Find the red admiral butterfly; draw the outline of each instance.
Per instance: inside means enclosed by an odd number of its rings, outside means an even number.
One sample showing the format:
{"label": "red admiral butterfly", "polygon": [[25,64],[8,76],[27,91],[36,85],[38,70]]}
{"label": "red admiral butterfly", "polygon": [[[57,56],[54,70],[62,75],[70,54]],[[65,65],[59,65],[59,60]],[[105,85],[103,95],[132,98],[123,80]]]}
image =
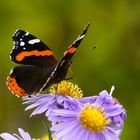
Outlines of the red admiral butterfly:
{"label": "red admiral butterfly", "polygon": [[52,50],[40,40],[34,36],[29,33],[22,30],[17,30],[13,36],[13,40],[15,45],[10,55],[12,61],[19,64],[23,64],[22,65],[14,67],[11,71],[10,75],[7,78],[7,83],[8,87],[13,93],[19,97],[40,93],[41,91],[46,89],[51,85],[55,83],[57,83],[63,80],[66,76],[69,67],[72,62],[71,60],[75,52],[85,35],[88,29],[89,25],[89,23],[88,23],[81,34],[78,37],[70,46],[66,52],[64,54],[60,61],[57,60]]}

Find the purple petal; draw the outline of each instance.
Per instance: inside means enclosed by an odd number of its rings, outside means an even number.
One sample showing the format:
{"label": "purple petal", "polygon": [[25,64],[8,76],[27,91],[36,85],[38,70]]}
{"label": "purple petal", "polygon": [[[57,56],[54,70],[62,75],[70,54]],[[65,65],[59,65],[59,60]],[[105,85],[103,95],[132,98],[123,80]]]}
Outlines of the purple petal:
{"label": "purple petal", "polygon": [[85,133],[89,133],[85,128],[81,128],[81,129],[78,134],[76,138],[76,140],[87,140],[84,136]]}
{"label": "purple petal", "polygon": [[115,116],[121,114],[123,110],[122,109],[120,105],[116,104],[116,105],[111,106],[105,109],[105,111],[108,115],[109,116]]}
{"label": "purple petal", "polygon": [[31,138],[28,132],[25,132],[23,129],[19,128],[18,130],[21,136],[21,137],[16,134],[10,135],[12,134],[6,133],[4,133],[0,134],[0,137],[4,139],[5,140],[31,140]]}
{"label": "purple petal", "polygon": [[[70,126],[66,128],[68,129],[59,129],[59,131],[54,132],[52,136],[53,137],[57,137],[58,139],[64,136],[64,135],[71,134],[74,129],[75,131],[75,127],[79,124],[75,121],[71,122],[70,122],[68,126]],[[59,132],[59,133],[58,134],[58,132]]]}
{"label": "purple petal", "polygon": [[30,116],[37,115],[35,114],[40,114],[48,110],[48,105],[49,107],[50,103],[46,102],[42,104],[34,110]]}
{"label": "purple petal", "polygon": [[75,120],[68,122],[68,121],[56,124],[57,125],[52,126],[50,130],[53,131],[58,130],[59,131],[66,128],[66,126],[72,126],[78,123],[76,120]]}
{"label": "purple petal", "polygon": [[19,140],[19,139],[12,135],[8,133],[1,133],[0,136],[2,138],[5,140]]}
{"label": "purple petal", "polygon": [[115,132],[110,129],[107,130],[106,129],[103,133],[106,139],[107,140],[118,140],[119,138],[119,137]]}
{"label": "purple petal", "polygon": [[23,129],[19,128],[18,130],[20,134],[24,140],[31,140],[31,138],[28,132],[25,132]]}
{"label": "purple petal", "polygon": [[69,116],[73,117],[71,116],[76,116],[77,112],[73,110],[74,111],[70,110],[58,109],[54,109],[53,112],[58,115],[61,115],[71,117]]}
{"label": "purple petal", "polygon": [[84,97],[78,100],[83,103],[88,103],[89,102],[93,104],[93,102],[94,104],[98,96],[93,96],[89,97]]}
{"label": "purple petal", "polygon": [[81,130],[82,129],[84,129],[79,125],[77,125],[77,126],[72,133],[70,138],[72,138],[69,140],[77,138],[77,133],[78,135]]}
{"label": "purple petal", "polygon": [[34,108],[40,105],[40,103],[36,102],[33,104],[32,104],[25,108],[25,112],[26,111],[30,109]]}
{"label": "purple petal", "polygon": [[97,137],[95,133],[89,132],[89,139],[87,140],[97,140]]}

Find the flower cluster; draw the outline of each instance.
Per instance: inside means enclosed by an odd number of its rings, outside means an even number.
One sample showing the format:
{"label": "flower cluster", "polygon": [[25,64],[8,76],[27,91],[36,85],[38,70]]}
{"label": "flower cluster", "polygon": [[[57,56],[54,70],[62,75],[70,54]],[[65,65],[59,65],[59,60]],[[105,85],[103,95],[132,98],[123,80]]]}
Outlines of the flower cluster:
{"label": "flower cluster", "polygon": [[10,135],[12,134],[6,133],[4,133],[0,134],[0,137],[4,139],[5,140],[32,140],[28,132],[25,132],[23,129],[19,128],[18,130],[20,134],[20,136],[16,134]]}
{"label": "flower cluster", "polygon": [[[67,107],[54,109],[48,117],[48,118],[52,123],[51,131],[55,132],[51,135],[58,138],[59,139],[70,140],[75,138],[75,137],[79,140],[89,140],[93,139],[110,140],[116,140],[119,138],[118,131],[122,129],[124,125],[124,120],[126,116],[125,110],[124,109],[112,96],[107,93],[107,91],[103,91],[98,95],[100,96],[95,96],[83,98],[76,102],[74,98],[73,101],[69,100],[68,99],[67,103]],[[72,106],[68,106],[70,104],[72,104]]]}
{"label": "flower cluster", "polygon": [[[50,94],[41,94],[37,96],[27,97],[23,97],[24,104],[30,105],[24,110],[27,110],[35,108],[31,115],[31,116],[40,114],[44,113],[47,118],[52,124],[50,130],[52,133],[52,137],[58,140],[71,140],[76,138],[76,140],[119,140],[120,134],[122,130],[124,125],[124,121],[126,117],[126,112],[122,105],[114,98],[113,99],[112,94],[113,90],[109,93],[105,90],[99,93],[99,95],[88,97],[82,97],[83,93],[79,87],[67,81],[63,81],[55,85],[50,88]],[[15,134],[12,135],[7,133],[1,133],[0,137],[6,140],[31,140],[31,138],[27,132],[25,132],[21,129],[19,129],[19,134],[20,132],[21,137]]]}
{"label": "flower cluster", "polygon": [[[16,134],[12,134],[14,135],[8,133],[4,133],[0,134],[0,137],[4,139],[5,140],[49,140],[48,135],[44,136],[40,139],[32,138],[31,137],[28,132],[26,132],[21,128],[18,129],[20,136]],[[53,140],[58,140],[55,138],[53,138]]]}

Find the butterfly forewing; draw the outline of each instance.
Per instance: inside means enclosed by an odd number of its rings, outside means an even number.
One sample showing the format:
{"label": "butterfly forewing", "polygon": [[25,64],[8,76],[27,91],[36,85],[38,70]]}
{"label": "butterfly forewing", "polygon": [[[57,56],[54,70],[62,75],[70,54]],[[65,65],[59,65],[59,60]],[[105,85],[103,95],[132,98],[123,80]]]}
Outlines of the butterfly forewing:
{"label": "butterfly forewing", "polygon": [[13,62],[28,65],[47,65],[48,63],[55,64],[57,63],[57,60],[52,50],[40,40],[34,36],[25,31],[21,30],[17,30],[13,36],[14,46],[14,47],[10,55]]}

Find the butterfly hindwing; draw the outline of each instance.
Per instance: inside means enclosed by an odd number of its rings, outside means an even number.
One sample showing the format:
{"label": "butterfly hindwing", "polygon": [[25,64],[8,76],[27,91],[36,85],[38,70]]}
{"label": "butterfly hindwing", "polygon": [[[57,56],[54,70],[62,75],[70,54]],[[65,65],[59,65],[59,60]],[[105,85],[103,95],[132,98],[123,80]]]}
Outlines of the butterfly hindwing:
{"label": "butterfly hindwing", "polygon": [[7,79],[7,84],[10,89],[15,95],[20,96],[30,95],[38,93],[41,87],[42,87],[46,80],[50,75],[53,69],[53,67],[51,67],[48,69],[44,68],[44,67],[29,65],[24,65],[22,66],[18,66],[13,69]]}

